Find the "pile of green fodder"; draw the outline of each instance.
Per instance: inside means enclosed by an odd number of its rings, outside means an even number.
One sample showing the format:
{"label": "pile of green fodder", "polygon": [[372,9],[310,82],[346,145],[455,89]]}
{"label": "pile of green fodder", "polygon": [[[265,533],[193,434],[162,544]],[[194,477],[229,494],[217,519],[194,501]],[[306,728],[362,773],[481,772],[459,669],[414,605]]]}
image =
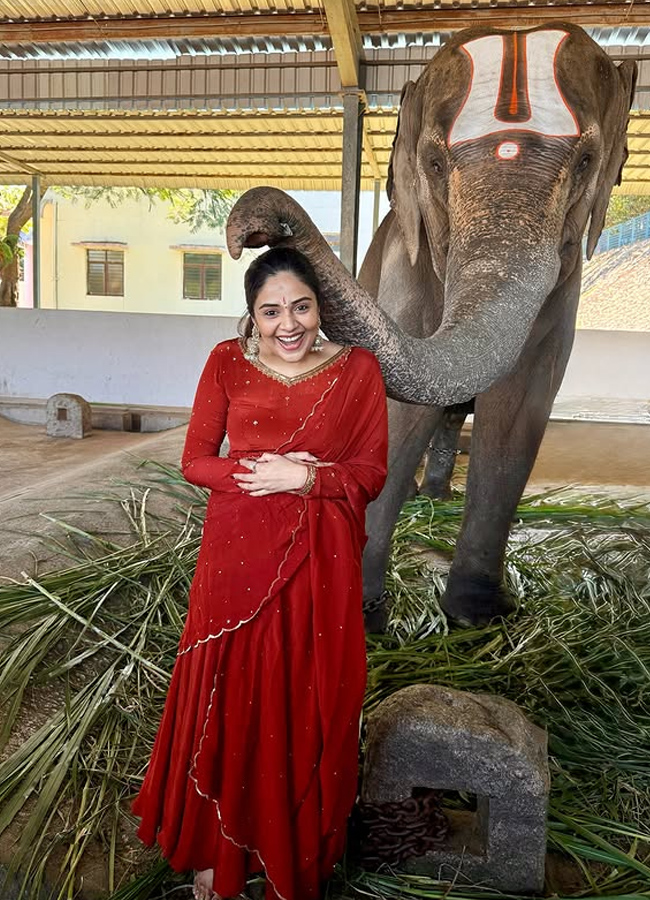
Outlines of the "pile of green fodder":
{"label": "pile of green fodder", "polygon": [[[388,583],[394,601],[388,635],[369,639],[368,712],[399,687],[418,682],[445,684],[458,689],[497,693],[517,701],[535,722],[548,728],[552,778],[548,847],[574,863],[582,882],[569,895],[650,896],[650,509],[644,504],[560,494],[528,498],[519,508],[508,555],[507,576],[521,608],[510,622],[480,630],[449,630],[437,603],[445,580],[426,551],[450,554],[460,522],[462,497],[443,503],[420,499],[406,504],[396,530]],[[100,858],[106,868],[108,893],[118,900],[158,898],[179,887],[165,865],[138,849],[130,803],[140,784],[164,700],[198,550],[204,494],[184,484],[176,470],[158,466],[153,487],[177,498],[177,516],[159,520],[147,513],[148,486],[134,488],[122,503],[133,537],[126,547],[71,528],[57,550],[70,556],[70,568],[0,589],[1,670],[4,760],[0,765],[0,829],[18,837],[13,863],[20,871],[23,898],[35,898],[46,880],[54,900],[75,897],[84,860]],[[332,897],[490,897],[401,873],[370,873],[342,867],[328,894]]]}

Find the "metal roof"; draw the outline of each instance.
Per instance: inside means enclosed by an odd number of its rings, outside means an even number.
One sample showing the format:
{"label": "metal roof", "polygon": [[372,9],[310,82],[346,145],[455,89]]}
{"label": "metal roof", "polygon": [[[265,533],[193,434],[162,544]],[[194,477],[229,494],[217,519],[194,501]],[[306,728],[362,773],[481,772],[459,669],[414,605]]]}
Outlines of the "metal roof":
{"label": "metal roof", "polygon": [[629,131],[631,155],[625,171],[624,191],[650,194],[650,0],[552,0],[374,0],[368,3],[346,0],[206,0],[4,0],[0,6],[0,182],[20,182],[40,173],[46,183],[152,185],[243,188],[270,183],[289,189],[340,189],[343,121],[342,93],[363,80],[362,99],[365,105],[362,186],[368,189],[385,178],[402,85],[417,75],[453,29],[479,22],[527,26],[551,19],[579,22],[616,59],[632,56],[640,61],[640,77]]}

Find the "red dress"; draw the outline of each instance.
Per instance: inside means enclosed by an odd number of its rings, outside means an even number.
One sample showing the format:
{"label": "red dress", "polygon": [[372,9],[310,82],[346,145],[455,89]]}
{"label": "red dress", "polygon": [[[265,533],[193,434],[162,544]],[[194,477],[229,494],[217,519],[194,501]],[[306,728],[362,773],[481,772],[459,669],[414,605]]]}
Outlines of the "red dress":
{"label": "red dress", "polygon": [[[199,382],[182,461],[186,480],[211,489],[196,573],[191,587],[188,615],[150,765],[133,810],[142,818],[138,834],[148,845],[157,840],[174,870],[214,868],[214,890],[223,897],[234,897],[243,890],[247,872],[266,870],[268,900],[313,900],[343,852],[347,817],[354,801],[357,782],[358,727],[366,677],[361,572],[365,507],[381,491],[386,475],[387,430],[385,393],[378,363],[367,350],[346,348],[308,374],[289,379],[245,359],[238,341],[224,341],[212,351]],[[244,470],[236,460],[268,452],[308,451],[332,465],[317,468],[315,485],[307,496],[285,493],[253,498],[239,488],[231,474]],[[216,456],[227,431],[231,445],[228,459]]]}

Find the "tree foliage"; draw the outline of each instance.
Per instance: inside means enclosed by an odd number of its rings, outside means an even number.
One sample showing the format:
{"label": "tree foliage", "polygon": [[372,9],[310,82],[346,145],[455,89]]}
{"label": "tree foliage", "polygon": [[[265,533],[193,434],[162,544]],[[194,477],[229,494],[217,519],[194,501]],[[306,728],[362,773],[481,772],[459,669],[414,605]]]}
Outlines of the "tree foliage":
{"label": "tree foliage", "polygon": [[619,194],[611,196],[609,204],[605,224],[605,228],[609,228],[650,211],[650,195],[624,195]]}
{"label": "tree foliage", "polygon": [[28,186],[11,186],[0,189],[0,217],[4,219],[4,234],[0,239],[0,307],[17,307],[18,293],[19,261],[18,244],[20,233],[31,218],[32,187]]}
{"label": "tree foliage", "polygon": [[56,193],[73,202],[84,201],[86,208],[98,201],[105,201],[113,208],[117,207],[127,200],[138,201],[146,197],[152,207],[157,203],[168,204],[168,215],[175,223],[188,225],[192,233],[204,227],[216,229],[224,226],[231,208],[238,196],[237,192],[229,190],[151,188],[104,186],[67,186],[55,188]]}

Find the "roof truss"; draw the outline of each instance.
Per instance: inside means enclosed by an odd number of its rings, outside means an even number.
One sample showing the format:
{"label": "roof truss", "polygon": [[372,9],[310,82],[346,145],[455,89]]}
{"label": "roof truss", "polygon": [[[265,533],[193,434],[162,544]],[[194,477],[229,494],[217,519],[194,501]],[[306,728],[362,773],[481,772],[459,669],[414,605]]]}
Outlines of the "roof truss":
{"label": "roof truss", "polygon": [[[633,55],[642,60],[636,113],[629,125],[630,159],[625,171],[624,190],[650,193],[650,114],[650,49],[642,50],[640,32],[650,45],[650,15],[650,0],[600,2],[559,0],[552,5],[533,0],[523,7],[506,0],[431,0],[417,6],[407,0],[381,0],[372,10],[361,0],[323,0],[323,6],[310,6],[310,0],[293,0],[290,9],[261,0],[110,0],[110,15],[103,0],[75,0],[73,17],[69,0],[5,0],[0,28],[0,124],[0,181],[24,181],[39,173],[45,183],[122,184],[241,188],[268,183],[292,189],[340,189],[341,177],[344,91],[357,91],[365,108],[361,184],[367,190],[386,176],[402,85],[415,77],[436,49],[422,46],[422,35],[480,24],[524,27],[550,20],[592,25],[636,27],[637,45],[607,48],[621,56]],[[263,41],[276,36],[288,45],[289,53],[240,53],[249,37]],[[173,49],[176,58],[113,59],[123,51],[131,54],[137,40],[155,52]],[[196,55],[199,40],[227,40],[231,54]],[[306,51],[309,35],[320,40],[317,50]],[[390,34],[395,37],[389,49],[376,49]]]}

